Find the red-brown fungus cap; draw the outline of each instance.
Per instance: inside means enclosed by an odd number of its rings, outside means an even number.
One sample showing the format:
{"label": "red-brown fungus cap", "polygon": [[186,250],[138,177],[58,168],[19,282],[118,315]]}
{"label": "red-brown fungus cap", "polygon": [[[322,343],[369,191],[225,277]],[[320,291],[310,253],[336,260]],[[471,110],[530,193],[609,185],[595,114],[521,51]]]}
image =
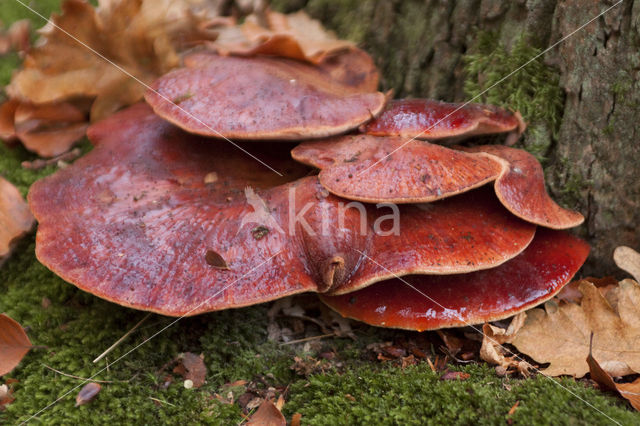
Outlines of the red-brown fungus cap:
{"label": "red-brown fungus cap", "polygon": [[385,95],[379,92],[363,93],[331,78],[330,73],[306,64],[290,60],[263,57],[249,58],[221,57],[205,53],[191,56],[186,63],[189,67],[176,70],[163,76],[153,84],[153,90],[146,93],[145,98],[158,115],[190,132],[207,136],[243,139],[280,139],[295,140],[324,137],[342,133],[357,127],[370,119],[381,111],[386,101]]}
{"label": "red-brown fungus cap", "polygon": [[545,229],[540,229],[531,245],[520,255],[497,268],[465,274],[445,276],[408,276],[403,279],[406,283],[398,279],[383,281],[353,293],[334,297],[321,295],[323,302],[344,316],[362,321],[371,325],[423,331],[433,329],[463,326],[506,318],[536,305],[552,297],[571,279],[586,259],[589,249],[585,242],[564,232]]}
{"label": "red-brown fungus cap", "polygon": [[526,127],[519,113],[512,113],[496,106],[476,104],[464,104],[448,103],[427,99],[392,100],[377,118],[362,126],[361,131],[367,134],[379,136],[400,136],[404,137],[430,140],[446,138],[458,138],[495,133],[510,132],[522,133]]}
{"label": "red-brown fungus cap", "polygon": [[349,135],[326,140],[305,142],[292,149],[292,157],[298,161],[321,169],[319,176],[321,183],[331,192],[345,198],[367,202],[382,202],[411,203],[428,202],[465,192],[495,180],[502,171],[502,164],[490,156],[483,154],[469,154],[419,140],[408,141],[401,137],[379,137],[367,135]]}
{"label": "red-brown fungus cap", "polygon": [[506,208],[519,217],[534,224],[554,229],[565,229],[577,226],[583,222],[584,218],[580,213],[562,208],[550,198],[545,188],[543,169],[535,157],[526,151],[499,145],[486,145],[473,147],[457,147],[465,152],[474,153],[485,153],[497,157],[497,161],[501,161],[503,165],[503,170],[494,185],[497,196]]}
{"label": "red-brown fungus cap", "polygon": [[532,240],[535,227],[508,213],[491,191],[421,206],[401,206],[397,212],[399,236],[393,232],[392,208],[369,205],[347,205],[347,201],[329,194],[314,176],[294,180],[308,171],[285,155],[287,147],[276,144],[247,144],[243,147],[284,174],[284,178],[255,164],[246,154],[229,144],[212,144],[204,138],[187,134],[156,116],[145,105],[137,105],[91,127],[88,135],[97,144],[93,151],[70,166],[32,185],[29,202],[39,223],[36,251],[39,260],[62,278],[91,293],[123,305],[170,315],[183,315],[254,304],[305,291],[338,292],[354,290],[390,276],[388,272],[364,261],[367,257],[386,264],[394,275],[419,272],[454,273],[494,267],[518,255]]}

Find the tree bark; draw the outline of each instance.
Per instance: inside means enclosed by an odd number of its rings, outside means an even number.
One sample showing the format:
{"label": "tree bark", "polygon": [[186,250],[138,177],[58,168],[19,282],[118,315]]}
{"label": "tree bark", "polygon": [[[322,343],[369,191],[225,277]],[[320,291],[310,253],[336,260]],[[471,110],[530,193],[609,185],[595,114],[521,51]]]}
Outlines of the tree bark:
{"label": "tree bark", "polygon": [[[625,0],[583,28],[578,29],[618,1],[552,0],[526,0],[508,1],[486,0],[410,0],[273,0],[273,7],[285,12],[302,8],[343,37],[357,42],[374,57],[383,75],[383,89],[394,89],[397,97],[427,97],[457,102],[469,100],[464,83],[480,77],[469,74],[465,59],[481,50],[483,35],[494,34],[507,53],[521,36],[526,44],[542,51],[557,42],[540,60],[559,78],[553,84],[561,87],[558,112],[554,115],[555,123],[536,123],[536,138],[540,138],[540,128],[545,141],[542,152],[549,191],[562,204],[585,214],[585,224],[576,231],[592,244],[592,253],[584,270],[585,274],[618,274],[612,259],[612,251],[618,244],[640,249],[640,149],[637,139],[640,127],[640,0]],[[533,136],[526,134],[521,146],[532,149]],[[550,83],[544,80],[532,86],[535,91]]]}

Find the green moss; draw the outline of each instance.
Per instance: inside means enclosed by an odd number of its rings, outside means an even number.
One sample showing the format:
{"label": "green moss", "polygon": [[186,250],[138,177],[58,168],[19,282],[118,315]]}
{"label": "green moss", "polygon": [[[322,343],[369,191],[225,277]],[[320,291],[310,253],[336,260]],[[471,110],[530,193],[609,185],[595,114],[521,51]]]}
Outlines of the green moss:
{"label": "green moss", "polygon": [[[214,397],[225,383],[267,375],[270,385],[289,387],[285,414],[302,413],[304,424],[387,423],[413,424],[417,423],[504,424],[509,410],[517,400],[521,402],[512,419],[518,423],[556,423],[561,424],[604,423],[606,419],[548,379],[539,377],[531,380],[502,380],[487,366],[470,366],[463,369],[472,376],[463,382],[443,381],[424,364],[404,369],[372,360],[366,347],[369,343],[416,337],[414,333],[359,327],[357,341],[340,338],[324,340],[324,347],[338,354],[339,362],[321,362],[324,373],[308,377],[298,376],[290,369],[294,355],[305,357],[300,348],[275,344],[267,339],[266,305],[183,319],[171,326],[174,319],[153,315],[121,345],[96,365],[91,361],[140,320],[145,314],[112,304],[80,291],[58,278],[37,261],[34,254],[35,243],[33,233],[19,244],[13,256],[0,270],[0,309],[23,324],[36,347],[9,376],[19,381],[14,387],[15,402],[0,414],[0,424],[13,424],[26,419],[68,392],[68,396],[37,416],[42,424],[237,424],[243,420],[238,405],[219,404]],[[185,390],[179,378],[166,388],[162,385],[167,372],[161,369],[180,352],[203,353],[208,370],[207,383],[198,390]],[[364,40],[364,26],[345,24],[350,21],[358,22],[363,19],[352,11],[359,2],[349,0],[339,7],[327,0],[310,0],[309,8],[345,36],[357,41]],[[0,173],[16,184],[24,195],[35,180],[56,171],[54,166],[38,171],[20,168],[21,161],[33,160],[34,156],[19,146],[10,148],[0,144]],[[640,420],[623,402],[568,379],[559,382],[573,393],[622,423],[631,424]],[[429,25],[420,21],[416,2],[396,3],[394,7],[402,8],[403,28],[395,29],[392,37],[416,42],[429,35]],[[56,374],[45,366],[78,376],[107,380],[96,400],[85,406],[74,408],[74,398],[82,381]],[[8,24],[17,19],[31,16],[38,27],[43,23],[21,6],[11,0],[0,2],[0,19]],[[5,84],[17,62],[17,55],[0,58],[0,77]],[[58,0],[29,2],[45,14],[57,7]],[[369,1],[363,5],[371,9],[380,4]],[[167,326],[166,330],[146,343],[142,343]],[[403,84],[403,79],[390,82],[391,87]],[[82,145],[84,152],[91,149],[86,140]],[[389,67],[398,66],[398,61],[388,60]],[[551,130],[553,122],[541,119]],[[128,354],[137,344],[142,346]],[[528,99],[539,99],[530,94]]]}
{"label": "green moss", "polygon": [[[593,407],[623,424],[631,424],[639,419],[637,415],[623,409],[624,404],[572,380],[557,380],[540,376],[529,380],[499,380],[491,368],[484,366],[473,365],[459,369],[471,375],[468,380],[441,381],[440,374],[432,372],[425,363],[403,369],[390,366],[373,367],[369,365],[351,369],[340,375],[322,375],[311,377],[309,383],[297,382],[291,388],[291,399],[286,406],[286,414],[301,413],[303,422],[310,425],[347,424],[505,424],[509,418],[520,424],[604,424],[608,422],[607,418],[580,400],[585,398]],[[519,400],[519,405],[512,417],[507,415],[510,409]]]}
{"label": "green moss", "polygon": [[559,85],[559,72],[544,63],[543,56],[527,63],[541,53],[541,50],[528,44],[525,35],[521,34],[509,50],[499,42],[497,34],[491,32],[483,31],[478,34],[478,44],[463,58],[466,72],[465,90],[474,101],[500,105],[519,111],[530,126],[524,138],[523,147],[541,159],[546,155],[558,133],[563,111],[564,94]]}

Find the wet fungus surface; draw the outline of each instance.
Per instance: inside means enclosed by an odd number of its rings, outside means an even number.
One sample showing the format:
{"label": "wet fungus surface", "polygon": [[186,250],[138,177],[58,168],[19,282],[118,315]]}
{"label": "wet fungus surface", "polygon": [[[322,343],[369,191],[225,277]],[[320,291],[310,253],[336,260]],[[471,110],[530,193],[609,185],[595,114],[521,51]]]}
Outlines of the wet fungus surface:
{"label": "wet fungus surface", "polygon": [[440,276],[416,275],[379,282],[361,290],[340,296],[321,295],[321,300],[344,316],[362,321],[371,325],[423,331],[432,329],[462,326],[502,319],[539,304],[552,297],[573,277],[585,260],[590,247],[583,241],[562,231],[540,229],[530,246],[517,257],[495,268],[471,273]]}
{"label": "wet fungus surface", "polygon": [[394,233],[393,207],[369,204],[356,206],[327,192],[307,168],[287,157],[287,143],[247,144],[242,146],[283,173],[281,177],[264,167],[246,167],[246,154],[229,144],[212,144],[207,139],[186,133],[155,115],[148,106],[138,104],[91,127],[88,134],[96,146],[88,155],[32,186],[28,199],[39,224],[36,252],[38,259],[62,278],[98,296],[126,306],[171,315],[188,315],[264,302],[295,293],[313,291],[342,294],[397,275],[417,273],[450,274],[493,268],[519,255],[533,239],[535,227],[504,210],[491,190],[481,190],[429,204],[398,206],[398,233]]}
{"label": "wet fungus surface", "polygon": [[[369,88],[368,78],[364,77],[356,82],[350,82],[349,71],[339,67],[323,69],[299,62],[280,58],[261,57],[247,58],[222,57],[206,53],[190,55],[185,61],[187,67],[170,72],[153,83],[153,91],[146,92],[145,99],[153,108],[155,113],[189,132],[212,137],[223,138],[297,140],[337,135],[356,128],[379,113],[386,103],[386,96],[374,89],[370,92],[361,92],[361,86]],[[341,69],[345,83],[335,79]]]}

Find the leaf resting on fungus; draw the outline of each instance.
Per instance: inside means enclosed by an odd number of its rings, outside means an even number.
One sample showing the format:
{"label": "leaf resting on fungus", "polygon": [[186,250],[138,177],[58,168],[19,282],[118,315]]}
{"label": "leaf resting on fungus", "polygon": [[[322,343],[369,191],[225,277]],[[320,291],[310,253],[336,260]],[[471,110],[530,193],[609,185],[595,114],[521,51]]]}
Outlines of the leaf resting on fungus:
{"label": "leaf resting on fungus", "polygon": [[[243,148],[282,173],[282,177],[257,164],[236,147],[186,133],[153,114],[148,106],[140,104],[93,125],[88,134],[97,147],[72,165],[32,185],[29,202],[39,222],[36,253],[41,262],[68,281],[89,292],[127,306],[173,315],[192,314],[259,303],[304,291],[346,293],[397,274],[420,273],[445,274],[492,268],[520,254],[532,240],[536,228],[512,215],[501,206],[491,191],[479,191],[433,204],[401,206],[395,216],[391,207],[355,206],[326,192],[315,176],[305,177],[309,170],[286,155],[291,146],[282,143],[264,144],[244,143]],[[215,268],[206,261],[209,250],[219,255],[229,269]],[[379,263],[364,262],[365,254]],[[218,179],[205,179],[214,172]],[[395,232],[393,216],[399,221]]]}
{"label": "leaf resting on fungus", "polygon": [[593,355],[607,373],[616,377],[640,372],[640,293],[640,285],[635,281],[628,279],[620,282],[617,288],[610,290],[605,298],[594,284],[584,280],[580,284],[579,288],[583,295],[581,304],[569,303],[559,305],[552,301],[547,303],[543,309],[534,309],[527,313],[527,321],[517,334],[513,343],[519,351],[528,355],[540,363],[550,363],[549,367],[541,372],[549,376],[568,375],[582,377],[590,370],[585,360],[589,354],[590,335],[593,331]]}
{"label": "leaf resting on fungus", "polygon": [[212,28],[220,33],[215,42],[208,45],[222,55],[240,55],[245,56],[268,55],[284,57],[319,64],[326,58],[346,50],[356,48],[353,42],[338,39],[334,34],[324,29],[319,21],[312,19],[303,11],[286,15],[266,9],[262,15],[249,15],[238,28],[233,21],[220,21],[223,25]]}
{"label": "leaf resting on fungus", "polygon": [[29,339],[21,325],[17,322],[4,314],[0,314],[0,377],[12,371],[20,362],[24,356],[28,353],[32,346]]}
{"label": "leaf resting on fungus", "polygon": [[14,242],[31,229],[34,223],[34,219],[26,202],[25,202],[17,188],[0,175],[0,265],[9,254]]}

